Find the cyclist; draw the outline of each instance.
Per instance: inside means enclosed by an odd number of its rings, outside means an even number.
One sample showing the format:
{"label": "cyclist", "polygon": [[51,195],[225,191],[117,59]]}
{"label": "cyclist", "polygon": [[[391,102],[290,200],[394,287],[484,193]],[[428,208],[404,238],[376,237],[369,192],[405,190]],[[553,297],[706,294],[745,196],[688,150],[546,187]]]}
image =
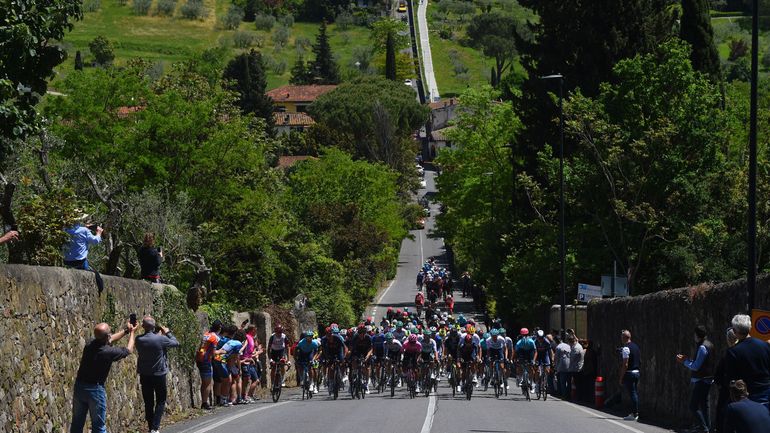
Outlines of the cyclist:
{"label": "cyclist", "polygon": [[[495,363],[501,364],[501,375],[505,378],[505,361],[507,358],[507,350],[505,338],[500,338],[500,330],[493,328],[489,334],[490,334],[486,341],[487,351],[489,358],[494,368]],[[508,385],[505,379],[503,384],[508,390]]]}
{"label": "cyclist", "polygon": [[[514,358],[521,363],[526,362],[528,362],[529,373],[529,377],[534,377],[534,366],[532,363],[536,353],[536,346],[534,341],[529,336],[529,330],[526,328],[521,328],[520,333],[520,338],[515,346],[514,354]],[[517,373],[521,374],[521,364],[517,365]],[[523,385],[520,381],[519,386]]]}
{"label": "cyclist", "polygon": [[432,337],[433,334],[431,330],[425,330],[423,333],[423,338],[421,342],[421,361],[429,364],[430,379],[437,379],[434,371],[436,365],[435,361],[438,360],[438,354],[437,343]]}
{"label": "cyclist", "polygon": [[373,353],[374,370],[375,369],[373,377],[374,378],[380,377],[380,369],[383,367],[381,362],[384,358],[385,333],[382,328],[378,328],[374,330],[372,337]]}
{"label": "cyclist", "polygon": [[[403,374],[406,375],[411,369],[415,369],[417,366],[417,359],[420,355],[422,351],[422,346],[418,339],[417,334],[410,334],[407,339],[406,343],[403,344],[403,359],[402,363],[403,369]],[[419,383],[419,377],[417,382]],[[418,385],[417,384],[419,390],[419,384]]]}
{"label": "cyclist", "polygon": [[424,306],[425,298],[423,293],[421,290],[416,294],[415,299],[415,303],[418,319],[422,312],[422,310]]}
{"label": "cyclist", "polygon": [[539,366],[543,365],[543,371],[547,376],[550,375],[550,371],[551,359],[553,358],[552,353],[551,344],[545,337],[543,330],[538,330],[536,334],[535,345],[536,349],[535,356],[535,365],[539,367],[535,370],[535,374],[536,392],[540,382],[540,370]]}
{"label": "cyclist", "polygon": [[425,275],[423,271],[421,270],[420,270],[417,275],[416,284],[418,288],[418,290],[421,290],[422,288]]}
{"label": "cyclist", "polygon": [[404,329],[404,324],[400,320],[396,322],[396,330],[392,331],[394,338],[395,338],[401,342],[402,344],[406,342],[409,332]]}
{"label": "cyclist", "polygon": [[313,339],[314,335],[312,331],[308,330],[303,333],[303,339],[297,343],[295,354],[296,356],[296,368],[298,376],[301,377],[303,369],[307,368],[310,382],[310,392],[313,393],[318,392],[315,388],[315,377],[316,373],[315,364],[317,361],[319,354],[319,343]]}
{"label": "cyclist", "polygon": [[[473,335],[469,333],[467,333],[460,343],[458,348],[457,357],[458,360],[457,367],[462,369],[462,364],[470,365],[469,369],[472,376],[472,383],[477,385],[478,381],[474,366],[477,363],[479,354],[479,346],[474,342]],[[469,378],[465,377],[463,378],[466,380]],[[458,384],[458,392],[460,390]]]}
{"label": "cyclist", "polygon": [[282,376],[284,379],[281,384],[283,388],[285,385],[286,361],[287,350],[290,346],[288,337],[284,332],[283,326],[279,324],[274,327],[274,332],[270,337],[268,343],[270,363],[271,365],[271,378],[274,382],[275,376],[275,365],[280,363]]}
{"label": "cyclist", "polygon": [[385,336],[385,343],[383,346],[383,356],[392,362],[396,364],[398,372],[398,386],[401,387],[401,369],[400,365],[402,354],[403,347],[401,341],[400,341],[394,337],[393,333],[389,332]]}
{"label": "cyclist", "polygon": [[[342,337],[339,335],[340,331],[336,326],[328,328],[327,335],[323,337],[321,343],[323,358],[326,365],[326,372],[325,376],[327,379],[333,376],[333,366],[335,362],[342,362],[347,354],[347,348]],[[327,388],[330,394],[332,390],[327,382]]]}
{"label": "cyclist", "polygon": [[358,366],[361,362],[363,375],[362,381],[364,385],[364,390],[366,394],[369,394],[368,384],[369,370],[368,362],[372,355],[373,349],[372,337],[367,333],[364,325],[359,325],[355,337],[352,338],[350,359],[351,363],[350,368],[351,374]]}

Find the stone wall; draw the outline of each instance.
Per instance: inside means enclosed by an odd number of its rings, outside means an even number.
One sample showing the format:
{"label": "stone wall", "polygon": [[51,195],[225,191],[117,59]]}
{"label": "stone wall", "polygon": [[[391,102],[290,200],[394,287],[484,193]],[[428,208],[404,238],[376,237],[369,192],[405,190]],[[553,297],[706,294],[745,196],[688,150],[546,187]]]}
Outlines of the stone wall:
{"label": "stone wall", "polygon": [[[160,323],[170,326],[185,347],[170,354],[171,363],[167,416],[181,413],[198,404],[199,381],[189,352],[197,340],[200,326],[196,318],[186,307],[183,296],[173,286],[153,285],[142,281],[104,276],[105,290],[99,295],[93,273],[52,267],[37,267],[18,265],[0,265],[0,404],[0,432],[19,432],[28,433],[68,431],[71,418],[72,389],[83,348],[97,322],[107,321],[115,331],[120,328],[130,313],[135,312],[140,317],[148,313],[160,318]],[[120,432],[144,431],[143,406],[136,369],[136,354],[113,365],[107,384],[109,431]],[[128,343],[125,337],[118,345]]]}
{"label": "stone wall", "polygon": [[[689,374],[687,369],[675,362],[675,355],[682,353],[691,357],[694,353],[693,328],[699,324],[704,325],[709,332],[718,356],[722,357],[726,349],[724,333],[733,315],[744,312],[747,303],[746,284],[745,280],[713,285],[703,285],[687,288],[663,291],[643,296],[592,301],[588,306],[588,337],[599,348],[599,374],[605,377],[607,397],[619,390],[618,379],[619,357],[616,348],[621,345],[620,334],[622,329],[630,329],[633,340],[640,346],[642,355],[642,369],[639,387],[641,417],[676,425],[689,424],[692,418],[687,406],[689,397]],[[759,278],[757,284],[757,308],[767,309],[770,305],[770,277],[766,275]],[[716,406],[716,390],[712,389],[712,412]],[[629,401],[624,395],[624,405]]]}

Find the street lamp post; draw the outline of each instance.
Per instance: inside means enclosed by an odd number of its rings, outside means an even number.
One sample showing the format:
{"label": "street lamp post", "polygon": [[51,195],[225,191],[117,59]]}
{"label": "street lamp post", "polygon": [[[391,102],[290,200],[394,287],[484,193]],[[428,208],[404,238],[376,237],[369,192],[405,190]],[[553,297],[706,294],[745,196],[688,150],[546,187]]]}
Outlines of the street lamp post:
{"label": "street lamp post", "polygon": [[754,307],[757,268],[756,257],[756,208],[757,130],[757,101],[758,67],[758,0],[753,0],[752,5],[753,12],[752,25],[751,70],[750,105],[749,169],[748,190],[748,249],[748,269],[747,278],[748,300],[747,304],[749,315]]}
{"label": "street lamp post", "polygon": [[564,184],[564,126],[563,97],[564,77],[560,74],[555,74],[539,77],[544,80],[559,79],[559,101],[560,123],[559,159],[560,181],[559,226],[559,248],[561,279],[561,333],[563,338],[565,333],[566,299],[566,276],[565,215]]}

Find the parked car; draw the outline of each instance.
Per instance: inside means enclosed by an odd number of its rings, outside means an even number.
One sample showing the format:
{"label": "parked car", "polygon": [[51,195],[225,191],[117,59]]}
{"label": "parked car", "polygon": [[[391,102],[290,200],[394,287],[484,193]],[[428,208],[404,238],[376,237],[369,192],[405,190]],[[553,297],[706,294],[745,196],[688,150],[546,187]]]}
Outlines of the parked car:
{"label": "parked car", "polygon": [[423,189],[427,187],[426,181],[423,178],[420,182],[421,188],[423,188]]}
{"label": "parked car", "polygon": [[404,82],[405,85],[412,87],[413,83],[411,79],[405,79]]}
{"label": "parked car", "polygon": [[398,12],[403,13],[407,12],[407,7],[405,2],[403,1],[399,2],[399,5],[397,9]]}

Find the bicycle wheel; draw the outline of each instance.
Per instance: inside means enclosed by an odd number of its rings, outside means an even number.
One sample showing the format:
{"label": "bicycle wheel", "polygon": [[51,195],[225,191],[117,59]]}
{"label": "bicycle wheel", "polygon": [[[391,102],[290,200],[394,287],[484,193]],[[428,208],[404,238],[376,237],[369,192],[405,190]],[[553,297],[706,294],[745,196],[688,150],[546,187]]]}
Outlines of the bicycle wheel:
{"label": "bicycle wheel", "polygon": [[522,388],[523,394],[528,402],[531,400],[530,391],[530,383],[529,374],[527,370],[528,366],[524,366],[524,371],[522,375]]}
{"label": "bicycle wheel", "polygon": [[547,400],[548,390],[547,376],[548,375],[542,373],[546,373],[544,368],[543,371],[540,376],[540,381],[539,388],[543,398],[543,402]]}
{"label": "bicycle wheel", "polygon": [[276,380],[273,385],[271,394],[273,402],[277,402],[279,401],[282,389],[282,382],[283,376],[280,371],[276,371]]}
{"label": "bicycle wheel", "polygon": [[502,393],[501,384],[501,376],[499,367],[499,363],[496,363],[495,366],[493,376],[495,397],[498,398],[500,397]]}
{"label": "bicycle wheel", "polygon": [[390,375],[389,373],[390,387],[390,394],[392,398],[393,398],[395,394],[395,390],[398,380],[396,376],[396,371],[395,366],[391,366]]}
{"label": "bicycle wheel", "polygon": [[341,384],[340,385],[341,378],[340,374],[339,366],[337,366],[332,370],[333,378],[330,378],[330,385],[332,388],[332,396],[334,400],[338,399],[339,392]]}

